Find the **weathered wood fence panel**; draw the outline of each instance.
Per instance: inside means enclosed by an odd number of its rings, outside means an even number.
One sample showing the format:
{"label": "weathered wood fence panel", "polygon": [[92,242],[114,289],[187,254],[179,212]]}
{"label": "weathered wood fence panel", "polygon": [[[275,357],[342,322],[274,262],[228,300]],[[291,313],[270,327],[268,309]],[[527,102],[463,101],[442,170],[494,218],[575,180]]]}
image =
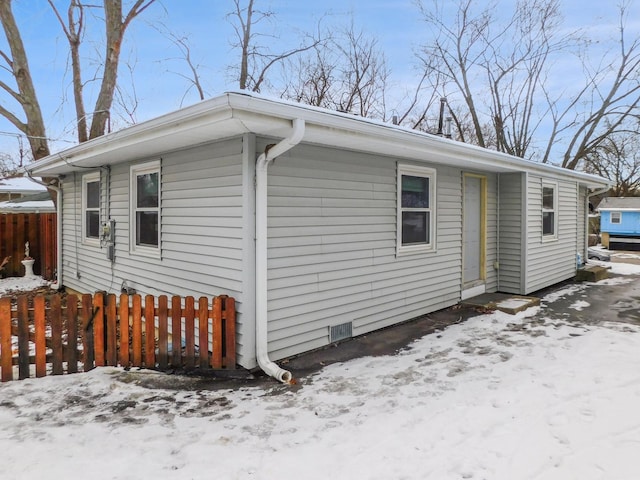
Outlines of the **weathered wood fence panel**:
{"label": "weathered wood fence panel", "polygon": [[18,213],[16,214],[0,214],[0,262],[6,257],[10,257],[9,263],[4,267],[3,276],[23,276],[24,268],[21,262],[24,258],[25,244],[28,240],[30,244],[30,256],[36,260],[33,272],[48,280],[53,280],[55,276],[57,247],[56,222],[56,213]]}
{"label": "weathered wood fence panel", "polygon": [[28,296],[19,296],[14,304],[11,298],[0,298],[0,380],[5,381],[14,380],[14,365],[18,366],[18,379],[49,374],[57,375],[85,371],[104,365],[142,367],[161,370],[174,369],[235,369],[236,365],[235,300],[227,296],[214,297],[210,303],[207,297],[199,298],[196,323],[195,298],[172,296],[170,306],[167,296],[154,297],[149,295],[144,298],[144,305],[140,295],[107,295],[98,293],[80,296],[70,295],[63,299],[59,294],[46,298],[40,295],[35,297],[30,306]]}

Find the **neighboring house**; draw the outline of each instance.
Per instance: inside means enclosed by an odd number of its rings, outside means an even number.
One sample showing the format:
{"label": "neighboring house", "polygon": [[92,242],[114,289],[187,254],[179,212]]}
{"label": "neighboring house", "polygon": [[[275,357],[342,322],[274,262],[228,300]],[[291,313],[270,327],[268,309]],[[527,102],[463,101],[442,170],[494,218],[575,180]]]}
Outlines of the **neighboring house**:
{"label": "neighboring house", "polygon": [[258,364],[279,379],[282,373],[269,359],[280,359],[323,346],[337,339],[365,333],[453,305],[465,298],[484,292],[530,293],[575,276],[577,254],[586,259],[588,194],[608,187],[607,179],[532,162],[413,130],[342,113],[241,93],[229,93],[59,152],[28,166],[33,174],[61,177],[63,221],[62,283],[77,291],[119,291],[123,284],[145,294],[207,295],[228,294],[236,298],[238,311],[238,364],[251,369]]}
{"label": "neighboring house", "polygon": [[615,250],[640,250],[640,197],[607,197],[602,200],[598,207],[600,214],[601,243],[606,247]]}
{"label": "neighboring house", "polygon": [[0,202],[0,213],[55,213],[56,209],[48,191],[45,190],[44,192],[36,193],[13,199]]}
{"label": "neighboring house", "polygon": [[[12,178],[0,178],[0,202],[18,199],[28,196],[41,193],[47,191],[45,187],[25,177],[14,177]],[[38,177],[36,180],[40,180]]]}

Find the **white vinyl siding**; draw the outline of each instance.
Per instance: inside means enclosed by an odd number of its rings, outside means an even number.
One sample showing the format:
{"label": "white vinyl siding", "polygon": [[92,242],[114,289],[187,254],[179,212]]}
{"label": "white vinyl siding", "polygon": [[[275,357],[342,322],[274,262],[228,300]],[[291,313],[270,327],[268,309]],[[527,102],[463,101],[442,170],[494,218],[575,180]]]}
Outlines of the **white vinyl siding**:
{"label": "white vinyl siding", "polygon": [[129,250],[130,232],[130,163],[113,165],[111,171],[111,202],[110,215],[116,222],[115,262],[113,266],[106,258],[106,250],[88,249],[79,242],[81,231],[81,183],[79,174],[74,190],[72,174],[66,177],[64,185],[64,226],[63,233],[64,285],[80,292],[102,290],[112,293],[119,293],[123,279],[140,294],[194,296],[213,296],[225,293],[237,299],[238,319],[238,358],[241,363],[254,352],[247,352],[242,343],[243,303],[242,285],[243,267],[242,237],[243,231],[242,138],[234,139],[169,153],[162,156],[162,174],[161,178],[162,206],[161,221],[162,259],[131,254]]}
{"label": "white vinyl siding", "polygon": [[[576,181],[552,181],[537,176],[529,175],[527,192],[528,200],[528,219],[526,289],[523,293],[527,294],[573,277],[576,270],[576,252],[578,212],[578,199]],[[542,185],[557,184],[556,196],[557,200],[557,218],[556,222],[557,228],[556,241],[551,242],[543,241],[542,226]]]}
{"label": "white vinyl siding", "polygon": [[523,207],[523,183],[526,175],[519,173],[500,174],[500,189],[499,193],[500,203],[499,209],[500,213],[499,252],[499,283],[498,290],[505,293],[521,294],[523,289],[523,272],[525,267],[523,242],[525,234],[523,230],[525,223],[525,219]]}
{"label": "white vinyl siding", "polygon": [[487,186],[486,225],[487,229],[485,247],[485,284],[487,292],[495,292],[498,288],[498,276],[495,265],[498,260],[498,203],[498,182],[496,174],[485,174]]}
{"label": "white vinyl siding", "polygon": [[[461,170],[447,167],[437,168],[437,209],[434,220],[438,251],[396,257],[397,224],[396,219],[397,190],[396,163],[393,159],[304,145],[297,147],[275,160],[269,171],[268,246],[269,290],[268,294],[269,352],[275,360],[328,344],[328,326],[353,321],[353,334],[358,335],[455,304],[460,298],[461,271],[462,193]],[[258,151],[265,147],[259,143]]]}

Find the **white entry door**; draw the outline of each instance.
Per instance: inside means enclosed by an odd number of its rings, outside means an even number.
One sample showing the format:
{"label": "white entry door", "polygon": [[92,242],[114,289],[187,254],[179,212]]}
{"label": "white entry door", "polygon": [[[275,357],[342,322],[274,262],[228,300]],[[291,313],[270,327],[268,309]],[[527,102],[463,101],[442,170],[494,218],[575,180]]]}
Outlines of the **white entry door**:
{"label": "white entry door", "polygon": [[463,205],[463,283],[462,300],[485,292],[485,264],[484,246],[485,240],[485,179],[479,176],[464,174]]}

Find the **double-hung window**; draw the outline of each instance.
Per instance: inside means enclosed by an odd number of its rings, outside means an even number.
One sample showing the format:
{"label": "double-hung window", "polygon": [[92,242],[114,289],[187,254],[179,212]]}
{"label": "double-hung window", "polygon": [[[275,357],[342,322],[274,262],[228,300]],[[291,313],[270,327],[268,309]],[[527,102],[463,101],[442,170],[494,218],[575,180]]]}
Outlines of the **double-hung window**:
{"label": "double-hung window", "polygon": [[131,251],[142,255],[159,256],[160,252],[160,161],[155,161],[137,165],[131,166],[131,183],[130,187],[131,209],[130,227],[131,235]]}
{"label": "double-hung window", "polygon": [[542,188],[542,231],[543,239],[548,240],[557,238],[557,184],[553,183],[543,183]]}
{"label": "double-hung window", "polygon": [[434,249],[435,241],[434,223],[436,170],[429,168],[405,165],[398,165],[397,194],[397,254],[422,252]]}
{"label": "double-hung window", "polygon": [[99,245],[100,227],[100,171],[88,174],[82,176],[82,210],[83,214],[82,221],[82,235],[83,243],[90,244]]}
{"label": "double-hung window", "polygon": [[610,211],[610,223],[613,224],[621,224],[621,212],[616,212],[612,211],[611,213]]}

